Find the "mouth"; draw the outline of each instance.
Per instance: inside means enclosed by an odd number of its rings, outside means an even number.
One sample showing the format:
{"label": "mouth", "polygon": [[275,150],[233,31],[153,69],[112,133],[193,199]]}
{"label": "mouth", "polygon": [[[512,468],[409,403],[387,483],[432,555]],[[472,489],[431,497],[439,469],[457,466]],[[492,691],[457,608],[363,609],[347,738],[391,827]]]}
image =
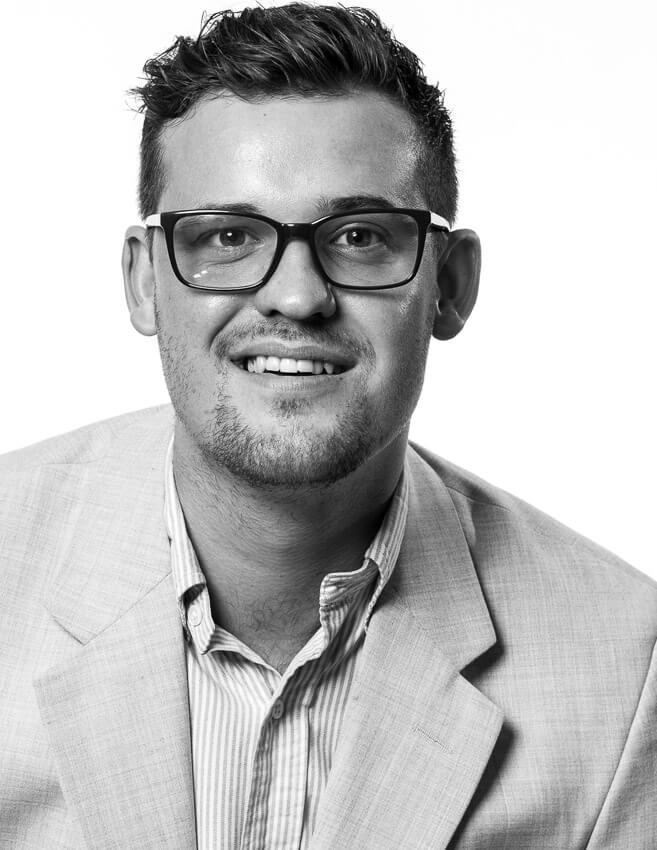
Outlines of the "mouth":
{"label": "mouth", "polygon": [[311,359],[298,359],[286,357],[280,357],[273,355],[258,355],[231,361],[238,367],[247,372],[263,374],[310,376],[338,375],[348,370],[351,367],[325,360]]}

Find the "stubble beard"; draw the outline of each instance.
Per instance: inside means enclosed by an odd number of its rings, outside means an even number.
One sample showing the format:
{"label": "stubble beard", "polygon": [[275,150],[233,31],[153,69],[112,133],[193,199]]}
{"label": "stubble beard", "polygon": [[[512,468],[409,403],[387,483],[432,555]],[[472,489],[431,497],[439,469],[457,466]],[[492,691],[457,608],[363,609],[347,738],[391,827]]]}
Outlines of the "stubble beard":
{"label": "stubble beard", "polygon": [[283,400],[277,403],[271,413],[272,422],[284,426],[266,434],[249,425],[232,399],[221,385],[208,435],[202,442],[212,461],[228,470],[232,475],[253,487],[298,489],[307,486],[328,486],[344,478],[357,469],[375,452],[382,436],[362,393],[355,401],[349,401],[335,418],[332,427],[318,427],[309,402],[296,399]]}
{"label": "stubble beard", "polygon": [[341,411],[332,415],[333,426],[317,426],[317,418],[309,408],[311,402],[303,399],[284,399],[275,403],[270,411],[272,423],[278,427],[266,432],[250,424],[226,388],[229,381],[226,366],[217,369],[215,398],[205,422],[193,422],[190,413],[190,400],[195,393],[194,386],[195,369],[187,354],[163,329],[157,313],[158,341],[165,380],[176,415],[204,460],[211,468],[227,470],[235,478],[252,487],[273,489],[280,488],[326,487],[344,478],[357,469],[380,448],[386,433],[367,401],[367,378],[374,366],[373,354],[360,363],[361,375],[351,377],[358,382]]}

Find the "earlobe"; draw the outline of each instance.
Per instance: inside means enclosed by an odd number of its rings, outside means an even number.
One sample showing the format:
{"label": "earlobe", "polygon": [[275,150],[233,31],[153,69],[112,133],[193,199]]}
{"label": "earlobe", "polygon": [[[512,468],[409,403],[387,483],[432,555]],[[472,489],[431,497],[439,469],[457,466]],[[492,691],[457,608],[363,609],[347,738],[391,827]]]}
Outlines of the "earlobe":
{"label": "earlobe", "polygon": [[434,320],[433,334],[434,338],[444,341],[455,337],[463,328],[465,324],[465,320],[460,315],[452,303],[448,301],[447,305],[441,304],[441,299],[439,299],[436,311],[436,316]]}
{"label": "earlobe", "polygon": [[470,315],[477,299],[481,265],[481,249],[479,239],[476,233],[470,230],[456,230],[449,233],[447,245],[439,261],[438,274],[438,287],[436,303],[436,310],[433,327],[433,336],[439,340],[449,340],[461,331]]}
{"label": "earlobe", "polygon": [[137,226],[132,226],[126,231],[122,259],[125,295],[131,322],[137,331],[146,336],[154,336],[157,332],[155,318],[154,295],[155,282],[152,264],[150,257],[145,228]]}

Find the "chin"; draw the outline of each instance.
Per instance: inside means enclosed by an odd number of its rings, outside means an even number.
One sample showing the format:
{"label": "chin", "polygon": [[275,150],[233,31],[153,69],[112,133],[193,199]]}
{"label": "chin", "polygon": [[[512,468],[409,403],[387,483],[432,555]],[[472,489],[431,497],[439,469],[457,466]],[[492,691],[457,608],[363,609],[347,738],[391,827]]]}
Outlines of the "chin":
{"label": "chin", "polygon": [[308,486],[327,486],[343,479],[360,467],[376,450],[379,441],[368,411],[364,405],[356,411],[347,409],[330,430],[314,428],[305,417],[295,420],[294,416],[289,417],[285,426],[275,433],[267,433],[245,422],[234,409],[221,406],[216,412],[216,417],[207,439],[203,440],[203,451],[219,466],[225,469],[236,478],[253,487],[283,488],[292,489]]}

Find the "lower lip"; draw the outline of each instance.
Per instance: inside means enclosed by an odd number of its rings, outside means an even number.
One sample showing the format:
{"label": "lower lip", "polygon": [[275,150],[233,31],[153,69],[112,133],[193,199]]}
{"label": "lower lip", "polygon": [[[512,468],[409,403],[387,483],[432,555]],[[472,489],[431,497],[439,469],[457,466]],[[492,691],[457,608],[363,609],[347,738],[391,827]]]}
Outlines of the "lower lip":
{"label": "lower lip", "polygon": [[233,369],[247,378],[251,386],[277,393],[295,394],[306,393],[319,393],[336,389],[341,386],[345,378],[352,370],[348,370],[338,374],[307,375],[263,372],[250,372],[232,363]]}

